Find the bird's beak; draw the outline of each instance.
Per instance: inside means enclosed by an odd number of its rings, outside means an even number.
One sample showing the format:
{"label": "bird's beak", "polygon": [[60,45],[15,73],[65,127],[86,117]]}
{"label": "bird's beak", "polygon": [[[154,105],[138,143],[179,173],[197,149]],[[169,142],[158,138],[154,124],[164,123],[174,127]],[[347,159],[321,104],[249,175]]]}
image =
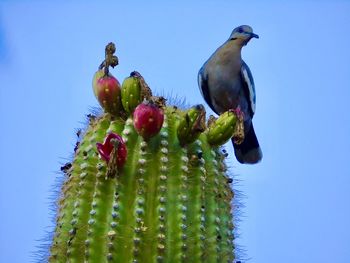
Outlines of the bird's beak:
{"label": "bird's beak", "polygon": [[259,36],[258,35],[254,33],[250,33],[251,38],[257,38],[258,40]]}

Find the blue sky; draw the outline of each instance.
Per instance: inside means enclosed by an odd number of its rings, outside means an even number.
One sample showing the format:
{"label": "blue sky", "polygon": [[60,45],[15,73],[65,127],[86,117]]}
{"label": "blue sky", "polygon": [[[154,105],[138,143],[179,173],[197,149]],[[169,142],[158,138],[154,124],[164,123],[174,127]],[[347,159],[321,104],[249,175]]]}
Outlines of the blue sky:
{"label": "blue sky", "polygon": [[326,262],[347,263],[350,257],[350,167],[350,117],[348,113],[350,94],[350,26],[350,1],[231,1],[205,1],[179,1],[169,4],[159,1],[136,1],[111,4],[106,2],[32,1],[1,1],[0,7],[0,111],[2,122],[0,132],[0,158],[1,162],[0,185],[0,262],[24,263],[32,261],[31,253],[50,225],[48,198],[58,170],[71,154],[75,143],[75,129],[80,127],[90,107],[97,105],[91,87],[92,75],[103,58],[104,46],[111,41],[116,43],[120,65],[112,72],[121,82],[133,69],[141,72],[153,90],[185,97],[190,104],[203,103],[196,81],[198,69],[217,47],[227,39],[234,27],[243,24],[250,24],[261,39],[254,39],[244,48],[243,57],[253,72],[257,93],[257,112],[254,118],[254,124],[264,155],[263,162],[253,166],[240,165],[233,159],[232,148],[228,144],[233,172],[239,175],[239,188],[246,196],[240,225],[238,242],[252,263]]}

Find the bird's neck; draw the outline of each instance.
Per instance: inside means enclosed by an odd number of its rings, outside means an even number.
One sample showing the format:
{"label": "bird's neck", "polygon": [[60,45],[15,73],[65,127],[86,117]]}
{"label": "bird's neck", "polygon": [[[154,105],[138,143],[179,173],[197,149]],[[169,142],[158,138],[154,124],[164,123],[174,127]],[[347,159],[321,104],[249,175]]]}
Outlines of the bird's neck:
{"label": "bird's neck", "polygon": [[[225,65],[240,66],[237,68],[240,68],[241,60],[241,52],[242,46],[238,45],[234,42],[236,41],[228,41],[218,50],[218,54],[217,54],[220,59],[220,63],[223,63],[221,64]],[[239,63],[239,65],[235,65],[238,63]]]}

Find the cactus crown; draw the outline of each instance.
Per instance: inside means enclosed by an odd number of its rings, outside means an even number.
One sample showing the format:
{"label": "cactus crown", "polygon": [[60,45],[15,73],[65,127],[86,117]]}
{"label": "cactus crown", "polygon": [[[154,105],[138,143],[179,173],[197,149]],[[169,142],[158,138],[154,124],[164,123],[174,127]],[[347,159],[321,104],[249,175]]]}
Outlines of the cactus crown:
{"label": "cactus crown", "polygon": [[233,223],[231,211],[231,204],[234,194],[229,185],[232,181],[227,175],[224,160],[226,156],[218,147],[234,136],[239,119],[231,112],[223,114],[207,126],[205,122],[205,109],[201,104],[184,111],[174,106],[167,106],[163,98],[154,96],[140,73],[134,71],[120,86],[118,81],[110,81],[113,77],[107,67],[118,65],[118,58],[114,56],[115,46],[111,42],[106,48],[106,57],[94,77],[93,84],[94,93],[105,112],[99,116],[90,116],[89,125],[75,151],[74,160],[64,168],[65,180],[62,186],[54,236],[50,251],[49,262],[141,262],[231,262],[235,259],[234,248]]}

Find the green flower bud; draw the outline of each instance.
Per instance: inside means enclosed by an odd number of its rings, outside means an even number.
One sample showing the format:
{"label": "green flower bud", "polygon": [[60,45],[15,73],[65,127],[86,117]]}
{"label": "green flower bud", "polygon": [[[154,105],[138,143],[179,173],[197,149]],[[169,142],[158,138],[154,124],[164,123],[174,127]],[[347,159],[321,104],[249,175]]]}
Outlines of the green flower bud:
{"label": "green flower bud", "polygon": [[131,73],[129,77],[125,79],[122,85],[122,104],[125,111],[131,114],[135,109],[145,98],[148,99],[152,95],[151,91],[141,75],[141,74],[136,71],[135,71]]}
{"label": "green flower bud", "polygon": [[205,115],[206,113],[204,108],[201,104],[193,107],[186,112],[183,116],[177,128],[177,135],[181,145],[183,145],[191,143],[196,140],[199,136],[205,129]]}
{"label": "green flower bud", "polygon": [[206,133],[207,135],[207,139],[208,143],[214,146],[218,146],[223,144],[227,142],[234,135],[236,128],[237,117],[236,116],[232,111],[227,111],[225,112],[219,116],[219,118],[212,122],[210,126],[208,128]]}
{"label": "green flower bud", "polygon": [[141,87],[139,78],[131,76],[130,76],[123,81],[122,86],[122,91],[121,89],[122,95],[122,104],[126,112],[131,113],[132,113],[137,106],[142,102],[141,91]]}

